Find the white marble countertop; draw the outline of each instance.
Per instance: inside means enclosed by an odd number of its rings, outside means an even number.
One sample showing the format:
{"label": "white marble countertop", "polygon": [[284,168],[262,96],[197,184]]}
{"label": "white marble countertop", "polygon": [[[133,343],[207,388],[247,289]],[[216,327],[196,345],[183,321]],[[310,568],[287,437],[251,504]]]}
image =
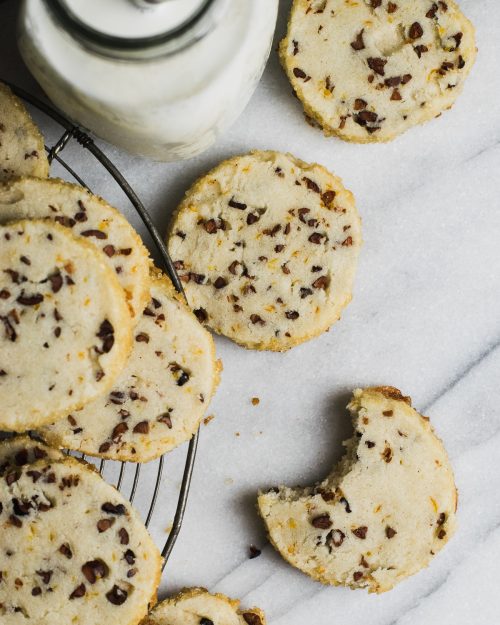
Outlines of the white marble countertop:
{"label": "white marble countertop", "polygon": [[[178,164],[151,163],[125,154],[109,146],[103,146],[150,209],[162,233],[170,213],[192,181],[223,158],[258,147],[290,151],[302,159],[318,161],[339,175],[354,193],[364,222],[364,242],[353,301],[340,322],[328,333],[285,354],[248,352],[219,337],[216,350],[224,362],[223,381],[209,411],[216,418],[202,429],[192,488],[183,529],[163,577],[162,594],[187,585],[202,585],[264,608],[271,625],[418,625],[497,625],[500,621],[498,570],[500,555],[500,225],[500,81],[499,60],[500,5],[497,0],[461,0],[462,7],[477,27],[479,59],[454,110],[387,145],[358,146],[327,138],[304,122],[302,111],[278,65],[275,49],[257,92],[241,118],[218,144],[200,157]],[[323,477],[342,453],[341,441],[350,435],[350,425],[344,407],[354,386],[392,384],[412,396],[415,406],[429,416],[451,455],[460,494],[458,533],[428,568],[382,596],[319,585],[285,563],[269,546],[255,508],[256,490],[279,483],[309,484]],[[16,0],[0,3],[0,75],[37,93],[37,88],[16,54],[14,29]],[[185,456],[185,446],[168,457],[152,529],[157,541],[163,541],[172,518],[175,494]],[[92,159],[69,147],[69,160],[82,169],[91,187],[122,208],[126,203]],[[147,488],[155,473],[155,466],[145,468],[138,504],[145,504]],[[283,34],[289,0],[282,1],[276,40]],[[55,126],[36,116],[50,140],[55,137]],[[260,558],[248,559],[249,544],[262,548]],[[261,398],[258,407],[250,404],[253,396]],[[125,209],[135,225],[138,219]]]}

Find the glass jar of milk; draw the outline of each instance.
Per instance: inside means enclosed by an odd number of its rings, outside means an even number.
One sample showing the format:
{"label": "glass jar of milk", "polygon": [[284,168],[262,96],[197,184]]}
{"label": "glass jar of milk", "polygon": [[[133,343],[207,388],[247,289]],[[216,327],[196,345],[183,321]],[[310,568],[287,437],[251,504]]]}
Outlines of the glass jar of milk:
{"label": "glass jar of milk", "polygon": [[102,138],[130,152],[166,161],[190,158],[208,148],[244,109],[261,76],[270,51],[277,16],[278,0],[23,0],[20,15],[19,44],[22,55],[29,68],[52,101],[75,122],[89,129]]}

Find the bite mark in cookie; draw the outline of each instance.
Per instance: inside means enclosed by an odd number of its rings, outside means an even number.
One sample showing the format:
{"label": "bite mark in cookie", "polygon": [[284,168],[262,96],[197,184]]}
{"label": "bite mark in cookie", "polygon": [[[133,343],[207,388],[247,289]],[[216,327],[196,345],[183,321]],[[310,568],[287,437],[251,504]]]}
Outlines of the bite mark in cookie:
{"label": "bite mark in cookie", "polygon": [[348,408],[352,415],[355,432],[353,438],[346,442],[347,453],[329,477],[316,486],[304,489],[279,488],[260,495],[258,505],[273,544],[287,561],[313,578],[324,583],[367,589],[371,592],[385,592],[402,580],[426,567],[455,531],[457,494],[452,470],[443,445],[434,433],[428,421],[412,408],[409,398],[393,387],[379,387],[356,391]]}

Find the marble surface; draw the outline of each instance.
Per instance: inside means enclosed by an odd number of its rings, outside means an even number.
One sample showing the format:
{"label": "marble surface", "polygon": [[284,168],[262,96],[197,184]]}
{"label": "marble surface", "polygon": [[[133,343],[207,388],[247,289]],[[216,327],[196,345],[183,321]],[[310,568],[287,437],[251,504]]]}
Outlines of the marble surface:
{"label": "marble surface", "polygon": [[[241,598],[245,605],[257,604],[266,610],[271,625],[422,625],[497,625],[500,621],[500,597],[497,572],[500,553],[500,325],[500,90],[499,53],[500,7],[497,0],[461,0],[463,9],[476,25],[479,51],[477,63],[456,106],[437,120],[413,130],[389,145],[358,146],[327,138],[304,123],[302,112],[277,62],[275,49],[257,92],[241,118],[214,148],[189,162],[173,164],[151,163],[103,145],[150,209],[159,228],[164,231],[171,212],[192,180],[222,159],[255,147],[287,150],[306,160],[316,160],[337,173],[354,193],[363,219],[365,240],[353,300],[341,320],[330,332],[285,354],[250,353],[218,337],[216,350],[225,363],[221,386],[208,412],[216,416],[203,430],[184,527],[163,577],[162,594],[187,585],[200,585]],[[415,406],[429,416],[451,455],[460,494],[458,533],[428,568],[383,596],[372,596],[360,591],[324,587],[286,565],[268,544],[255,508],[256,490],[279,483],[309,484],[323,477],[342,453],[341,441],[350,435],[350,425],[344,407],[354,386],[391,384],[411,395]],[[0,3],[0,75],[36,91],[36,86],[19,59],[15,47],[15,0]],[[156,540],[163,543],[171,521],[186,447],[168,456],[152,526]],[[66,156],[84,172],[90,186],[134,217],[110,181],[91,159],[69,146]],[[144,509],[156,470],[155,464],[144,468],[137,503]],[[289,2],[282,0],[276,42],[282,36]],[[55,127],[37,115],[49,141],[57,135]],[[251,543],[263,549],[260,557],[249,561],[248,548]],[[258,407],[250,404],[253,396],[261,398]]]}

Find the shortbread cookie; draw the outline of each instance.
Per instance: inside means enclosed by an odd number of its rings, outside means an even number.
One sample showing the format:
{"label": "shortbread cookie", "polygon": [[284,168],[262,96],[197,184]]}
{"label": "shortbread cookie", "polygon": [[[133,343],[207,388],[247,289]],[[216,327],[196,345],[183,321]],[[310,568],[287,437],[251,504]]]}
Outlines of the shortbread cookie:
{"label": "shortbread cookie", "polygon": [[0,182],[13,177],[28,175],[40,177],[47,177],[49,173],[49,165],[45,151],[43,138],[24,106],[6,85],[0,82]]}
{"label": "shortbread cookie", "polygon": [[199,323],[176,292],[167,276],[152,275],[151,299],[134,330],[133,348],[127,364],[110,392],[53,425],[41,430],[42,436],[52,444],[106,458],[144,462],[157,457],[192,437],[198,426],[209,403],[218,381],[220,364],[215,360],[215,349],[212,337]]}
{"label": "shortbread cookie", "polygon": [[3,625],[66,625],[72,623],[83,625],[135,625],[146,615],[149,601],[154,598],[160,575],[161,557],[137,514],[119,492],[103,480],[98,473],[87,465],[71,458],[58,461],[42,460],[6,473],[0,479],[0,620]]}
{"label": "shortbread cookie", "polygon": [[318,486],[301,490],[283,487],[259,496],[258,505],[273,544],[287,561],[313,578],[326,584],[343,585],[353,588],[366,588],[371,592],[385,592],[402,580],[428,565],[432,558],[455,532],[457,496],[452,469],[442,443],[435,434],[428,420],[411,407],[410,399],[391,386],[356,390],[348,407],[353,419],[355,436],[346,442],[347,454],[333,473]]}
{"label": "shortbread cookie", "polygon": [[211,594],[203,588],[193,588],[184,590],[179,594],[160,603],[150,613],[143,625],[267,625],[262,611],[256,608],[242,611],[239,608],[239,601],[233,600],[221,594]]}
{"label": "shortbread cookie", "polygon": [[44,444],[27,436],[16,436],[0,440],[0,475],[10,468],[15,468],[31,464],[39,460],[44,459],[58,460],[63,458],[64,454],[59,450]]}
{"label": "shortbread cookie", "polygon": [[0,429],[22,431],[55,421],[107,391],[120,373],[129,354],[131,343],[131,319],[123,291],[115,275],[94,246],[83,240],[75,238],[68,229],[47,221],[34,220],[15,222],[0,228]]}
{"label": "shortbread cookie", "polygon": [[83,188],[57,179],[39,180],[32,178],[25,178],[20,180],[12,181],[0,188],[0,222],[22,219],[33,219],[50,218],[61,225],[69,227],[75,236],[80,236],[101,249],[107,262],[116,274],[125,292],[133,317],[139,316],[148,301],[149,295],[149,271],[150,267],[149,254],[139,236],[123,215],[100,198],[90,193]]}
{"label": "shortbread cookie", "polygon": [[453,0],[440,1],[424,0],[360,0],[356,2],[341,0],[294,0],[286,38],[281,42],[280,53],[282,63],[298,97],[303,103],[306,113],[322,126],[326,135],[334,134],[345,140],[363,143],[391,140],[411,127],[432,119],[451,107],[462,89],[476,57],[474,28]]}
{"label": "shortbread cookie", "polygon": [[304,163],[290,155],[273,152],[255,152],[224,162],[195,184],[185,197],[172,223],[169,242],[170,252],[185,288],[188,300],[198,318],[214,330],[249,348],[283,351],[322,333],[339,318],[342,310],[350,300],[352,287],[361,240],[360,222],[352,194],[343,187],[340,180],[320,165]]}

